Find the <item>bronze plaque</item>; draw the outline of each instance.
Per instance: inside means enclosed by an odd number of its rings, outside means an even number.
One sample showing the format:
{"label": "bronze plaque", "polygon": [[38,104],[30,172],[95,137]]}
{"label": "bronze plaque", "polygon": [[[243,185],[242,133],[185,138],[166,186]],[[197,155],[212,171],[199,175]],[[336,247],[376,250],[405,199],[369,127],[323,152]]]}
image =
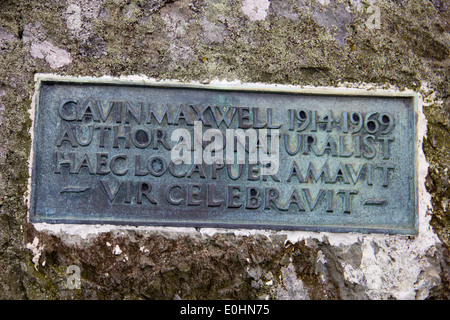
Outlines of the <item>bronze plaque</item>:
{"label": "bronze plaque", "polygon": [[[76,223],[278,229],[344,232],[376,232],[416,234],[418,229],[416,174],[416,97],[412,94],[384,94],[341,89],[329,91],[251,87],[176,84],[172,83],[143,83],[128,81],[55,79],[43,78],[38,81],[34,130],[30,216],[31,222]],[[263,162],[263,154],[272,160]]]}

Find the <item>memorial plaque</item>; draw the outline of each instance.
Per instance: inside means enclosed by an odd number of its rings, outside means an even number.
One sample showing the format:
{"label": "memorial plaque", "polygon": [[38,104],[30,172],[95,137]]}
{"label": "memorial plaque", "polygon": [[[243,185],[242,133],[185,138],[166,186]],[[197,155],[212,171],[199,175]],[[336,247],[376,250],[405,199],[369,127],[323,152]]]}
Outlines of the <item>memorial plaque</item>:
{"label": "memorial plaque", "polygon": [[262,87],[249,87],[136,82],[113,80],[83,80],[42,78],[38,81],[35,108],[30,217],[30,222],[74,223],[275,229],[344,232],[372,232],[416,234],[418,229],[416,174],[416,96],[408,93],[372,93],[360,90],[330,90],[326,91]]}

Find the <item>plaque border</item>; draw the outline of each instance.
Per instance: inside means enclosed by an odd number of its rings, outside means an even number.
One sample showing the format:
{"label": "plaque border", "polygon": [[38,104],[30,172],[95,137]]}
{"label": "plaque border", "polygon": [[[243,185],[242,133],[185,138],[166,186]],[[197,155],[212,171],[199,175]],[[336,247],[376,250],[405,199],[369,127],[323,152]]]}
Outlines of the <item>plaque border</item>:
{"label": "plaque border", "polygon": [[[35,90],[30,111],[32,122],[30,132],[32,140],[29,161],[29,172],[27,201],[28,205],[27,220],[31,223],[44,223],[76,225],[84,224],[89,225],[150,226],[200,228],[249,229],[253,230],[302,231],[345,233],[357,233],[368,234],[373,233],[396,234],[418,236],[419,226],[418,146],[418,93],[410,91],[395,91],[387,89],[371,89],[363,88],[296,86],[276,84],[253,84],[228,82],[210,83],[190,83],[172,80],[165,80],[103,77],[99,78],[87,77],[76,77],[41,74],[36,74],[35,79]],[[233,91],[263,93],[272,93],[327,96],[334,95],[353,97],[380,97],[407,98],[411,99],[412,130],[411,149],[414,165],[414,185],[412,189],[414,206],[412,228],[400,228],[352,227],[335,225],[325,226],[296,226],[269,224],[252,225],[244,223],[227,224],[211,222],[182,222],[130,221],[83,220],[56,218],[58,219],[41,219],[34,216],[35,204],[37,200],[35,196],[36,172],[36,153],[37,143],[34,137],[39,119],[39,101],[41,89],[43,83],[51,83],[109,85],[175,88],[197,89],[217,91]]]}

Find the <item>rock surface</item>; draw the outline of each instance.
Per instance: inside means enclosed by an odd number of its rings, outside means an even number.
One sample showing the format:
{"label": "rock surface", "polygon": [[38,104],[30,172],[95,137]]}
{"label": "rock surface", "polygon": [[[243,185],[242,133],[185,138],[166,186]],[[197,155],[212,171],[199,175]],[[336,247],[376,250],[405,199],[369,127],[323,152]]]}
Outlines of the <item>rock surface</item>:
{"label": "rock surface", "polygon": [[[0,299],[394,299],[448,299],[450,295],[450,219],[449,215],[450,85],[450,6],[447,1],[396,0],[360,1],[272,0],[238,1],[186,0],[80,0],[22,1],[4,0],[0,17]],[[418,237],[377,235],[195,229],[97,227],[64,229],[28,223],[26,197],[29,173],[27,164],[31,147],[29,111],[34,90],[34,77],[38,72],[75,76],[117,76],[140,75],[157,79],[173,79],[206,83],[217,80],[311,86],[340,86],[409,89],[419,93],[422,103],[423,144],[421,206],[420,231]],[[80,289],[69,289],[67,267],[77,265],[81,271]],[[373,5],[379,10],[379,21],[373,20]]]}

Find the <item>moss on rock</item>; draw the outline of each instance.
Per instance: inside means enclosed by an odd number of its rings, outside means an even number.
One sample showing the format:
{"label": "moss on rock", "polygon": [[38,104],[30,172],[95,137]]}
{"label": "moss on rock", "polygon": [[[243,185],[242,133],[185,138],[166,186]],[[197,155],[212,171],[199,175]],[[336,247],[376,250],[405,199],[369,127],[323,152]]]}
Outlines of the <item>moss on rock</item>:
{"label": "moss on rock", "polygon": [[[418,90],[424,82],[444,101],[443,107],[431,104],[424,111],[428,121],[428,134],[423,148],[430,166],[427,188],[432,196],[432,225],[445,246],[449,246],[450,215],[448,210],[449,124],[449,39],[450,7],[443,1],[377,1],[381,11],[381,29],[369,30],[365,25],[367,15],[365,2],[355,1],[332,1],[327,6],[317,1],[271,1],[265,19],[253,20],[244,14],[241,1],[95,0],[45,1],[1,1],[0,21],[0,298],[97,299],[147,298],[154,299],[214,299],[218,298],[247,299],[266,297],[277,298],[289,291],[282,279],[294,270],[304,291],[291,293],[317,299],[344,298],[367,298],[363,287],[350,283],[345,279],[337,251],[325,243],[285,245],[284,241],[255,236],[246,237],[224,234],[208,237],[181,236],[175,239],[163,234],[140,234],[127,231],[125,235],[103,234],[83,245],[75,245],[44,232],[38,232],[26,220],[27,208],[22,199],[27,190],[30,118],[28,113],[34,88],[34,73],[46,73],[79,76],[116,76],[140,74],[155,78],[205,82],[217,79],[300,85],[334,85],[345,82],[357,83],[364,82]],[[33,44],[45,42],[70,54],[71,62],[61,65],[50,65],[46,55],[33,54]],[[65,269],[72,264],[80,265],[82,272],[82,290],[67,290]],[[32,263],[33,255],[26,247],[35,237],[44,245],[37,264]],[[433,297],[438,298],[448,295],[448,280]],[[328,258],[325,269],[315,265],[322,253]],[[449,260],[443,259],[443,280]],[[120,246],[121,254],[113,254],[114,245]]]}

